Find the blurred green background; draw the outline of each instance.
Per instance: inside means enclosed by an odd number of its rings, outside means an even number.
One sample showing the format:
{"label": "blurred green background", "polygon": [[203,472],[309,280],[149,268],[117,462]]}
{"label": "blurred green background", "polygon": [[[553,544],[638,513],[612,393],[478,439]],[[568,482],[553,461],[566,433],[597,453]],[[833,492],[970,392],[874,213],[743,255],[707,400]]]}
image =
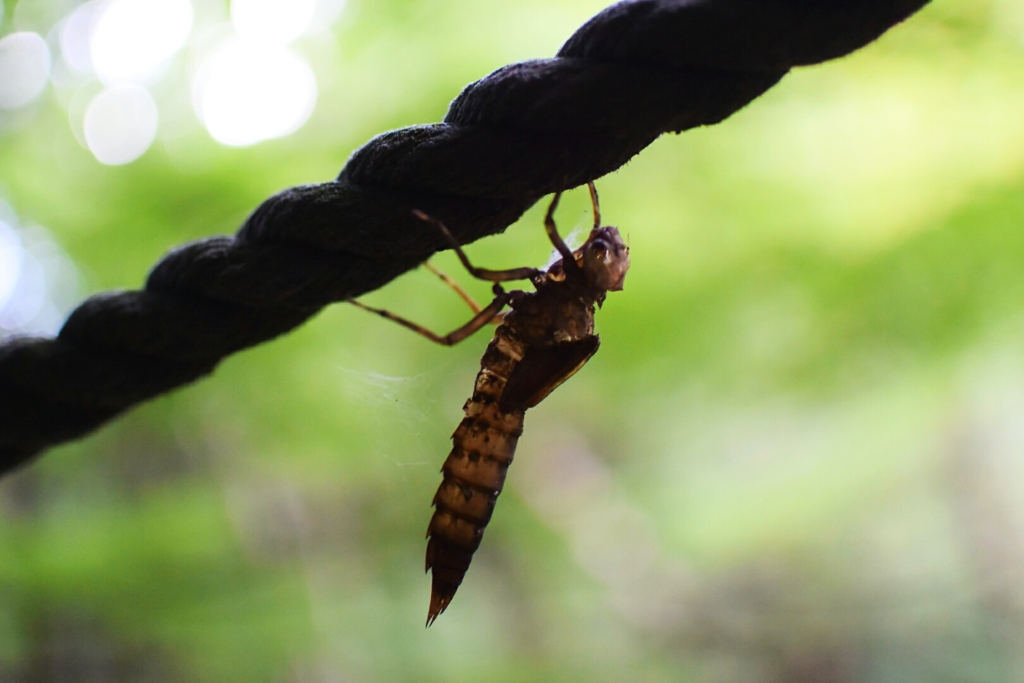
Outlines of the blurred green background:
{"label": "blurred green background", "polygon": [[[424,630],[430,579],[422,572],[429,504],[487,339],[484,332],[449,350],[351,307],[333,306],[293,334],[226,360],[213,377],[144,406],[0,482],[0,681],[374,682],[379,681],[696,681],[712,683],[991,682],[1024,678],[1024,0],[938,0],[918,15],[852,57],[795,72],[755,103],[718,126],[664,137],[599,185],[605,219],[629,234],[633,263],[624,292],[611,295],[597,319],[603,347],[585,369],[530,413],[506,487],[471,570],[449,610]],[[380,131],[439,119],[462,86],[507,63],[551,54],[605,0],[353,0],[321,4],[306,31],[286,46],[317,79],[316,107],[297,131],[255,144],[229,147],[213,140],[192,106],[204,59],[231,31],[227,3],[196,0],[189,38],[160,68],[140,79],[160,115],[154,140],[134,162],[102,165],[82,134],[87,103],[105,86],[86,70],[69,69],[67,21],[77,2],[6,0],[1,35],[35,31],[49,48],[51,81],[32,102],[0,110],[0,191],[8,233],[41,265],[50,315],[9,322],[4,334],[54,328],[76,299],[111,288],[137,288],[160,255],[184,241],[233,231],[264,198],[288,186],[332,179],[351,152]],[[445,332],[466,320],[465,305],[421,268],[364,299]],[[492,268],[544,263],[549,255],[538,205],[505,234],[471,245],[470,257]],[[573,191],[558,212],[563,230],[590,225],[586,192]],[[485,300],[487,287],[467,280],[448,252],[435,260]]]}

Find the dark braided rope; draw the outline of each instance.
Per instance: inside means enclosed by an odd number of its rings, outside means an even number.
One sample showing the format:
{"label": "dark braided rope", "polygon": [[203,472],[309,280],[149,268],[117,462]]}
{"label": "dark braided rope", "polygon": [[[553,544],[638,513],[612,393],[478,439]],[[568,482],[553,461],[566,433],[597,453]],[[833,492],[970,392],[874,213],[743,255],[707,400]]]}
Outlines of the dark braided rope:
{"label": "dark braided rope", "polygon": [[8,472],[47,447],[82,436],[129,407],[210,373],[223,357],[290,331],[327,305],[376,289],[444,247],[437,235],[409,214],[416,207],[444,221],[463,243],[501,232],[544,194],[576,186],[617,169],[663,133],[719,122],[777,83],[791,67],[816,63],[844,55],[866,44],[926,4],[928,0],[626,0],[602,11],[579,29],[553,58],[510,65],[467,87],[452,104],[443,123],[411,127],[377,136],[354,154],[335,181],[285,190],[262,203],[234,237],[213,237],[176,248],[154,267],[142,291],[101,293],[86,300],[72,314],[56,338],[14,338],[0,345],[0,474]]}

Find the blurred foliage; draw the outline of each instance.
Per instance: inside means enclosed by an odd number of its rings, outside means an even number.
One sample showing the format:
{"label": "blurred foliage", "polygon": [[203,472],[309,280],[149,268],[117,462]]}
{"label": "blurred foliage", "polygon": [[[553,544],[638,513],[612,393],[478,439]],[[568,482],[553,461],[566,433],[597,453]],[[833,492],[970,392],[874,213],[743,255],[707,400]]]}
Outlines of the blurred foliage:
{"label": "blurred foliage", "polygon": [[[619,172],[599,181],[605,219],[629,233],[634,263],[624,292],[612,295],[598,317],[603,349],[582,372],[531,413],[495,517],[456,601],[430,630],[423,630],[429,587],[421,571],[430,497],[485,343],[484,333],[453,349],[438,348],[394,325],[347,306],[335,306],[289,336],[228,359],[210,379],[144,406],[80,442],[55,450],[0,485],[0,675],[4,681],[705,681],[711,683],[998,682],[1024,678],[1024,88],[1024,0],[941,0],[853,57],[794,72],[770,93],[719,126],[662,138]],[[350,0],[336,23],[299,41],[321,84],[317,109],[305,127],[288,138],[239,149],[217,146],[189,114],[189,53],[177,61],[155,94],[166,124],[155,147],[123,168],[102,166],[77,142],[67,118],[74,94],[52,90],[29,113],[7,120],[0,137],[2,195],[25,220],[46,226],[83,271],[89,292],[138,286],[159,256],[180,242],[234,230],[261,200],[284,187],[332,178],[354,148],[385,129],[438,120],[463,85],[508,62],[550,54],[603,3],[598,0]],[[428,274],[414,271],[366,300],[446,331],[466,318],[462,303]],[[538,205],[505,234],[469,247],[476,262],[494,267],[544,263],[548,254]],[[576,190],[558,212],[563,229],[588,225],[587,198]],[[5,33],[22,8],[68,10],[68,2],[6,4]],[[455,275],[458,264],[446,253],[436,263]],[[488,288],[467,283],[484,300]]]}

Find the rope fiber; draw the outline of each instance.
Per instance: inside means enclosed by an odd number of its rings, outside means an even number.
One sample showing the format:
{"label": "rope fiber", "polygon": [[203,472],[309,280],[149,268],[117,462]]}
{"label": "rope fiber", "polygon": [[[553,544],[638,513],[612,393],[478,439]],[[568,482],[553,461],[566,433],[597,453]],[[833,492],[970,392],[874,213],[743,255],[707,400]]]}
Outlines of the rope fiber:
{"label": "rope fiber", "polygon": [[88,298],[70,316],[56,338],[17,337],[0,344],[0,475],[8,473],[50,446],[81,437],[132,406],[211,373],[223,357],[291,331],[326,306],[377,289],[448,245],[409,213],[414,206],[443,221],[463,244],[503,231],[544,195],[583,184],[617,169],[662,134],[720,122],[774,85],[793,67],[837,58],[865,45],[925,5],[929,0],[626,0],[599,12],[572,35],[555,57],[509,65],[470,85],[454,100],[443,122],[382,133],[355,152],[334,182],[290,188],[264,201],[233,237],[211,237],[173,249],[153,268],[142,290],[104,293]]}

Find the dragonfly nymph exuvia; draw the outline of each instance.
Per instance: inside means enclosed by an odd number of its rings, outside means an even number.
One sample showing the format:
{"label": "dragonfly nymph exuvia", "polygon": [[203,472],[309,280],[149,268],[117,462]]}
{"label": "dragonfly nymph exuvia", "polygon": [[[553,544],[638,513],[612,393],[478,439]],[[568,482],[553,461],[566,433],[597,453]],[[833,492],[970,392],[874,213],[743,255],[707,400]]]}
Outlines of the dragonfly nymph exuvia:
{"label": "dragonfly nymph exuvia", "polygon": [[[427,531],[426,569],[432,572],[432,588],[427,620],[428,626],[446,609],[464,578],[492,514],[522,431],[525,411],[541,401],[576,372],[595,354],[601,341],[594,331],[594,310],[602,305],[608,292],[621,290],[629,265],[629,250],[616,227],[602,226],[596,189],[589,183],[594,221],[589,237],[576,251],[570,250],[557,232],[554,217],[561,193],[555,194],[545,216],[545,229],[560,258],[545,270],[526,267],[499,271],[473,267],[460,245],[442,223],[417,210],[413,213],[443,234],[467,270],[476,278],[493,282],[494,300],[482,308],[446,276],[437,272],[472,306],[476,314],[469,322],[443,337],[394,314],[353,301],[355,305],[396,322],[440,344],[454,345],[495,320],[501,321],[483,355],[471,398],[464,405],[465,416],[452,436],[453,447],[442,468],[443,480],[433,500],[435,510]],[[504,290],[500,282],[530,280],[536,291]]]}

